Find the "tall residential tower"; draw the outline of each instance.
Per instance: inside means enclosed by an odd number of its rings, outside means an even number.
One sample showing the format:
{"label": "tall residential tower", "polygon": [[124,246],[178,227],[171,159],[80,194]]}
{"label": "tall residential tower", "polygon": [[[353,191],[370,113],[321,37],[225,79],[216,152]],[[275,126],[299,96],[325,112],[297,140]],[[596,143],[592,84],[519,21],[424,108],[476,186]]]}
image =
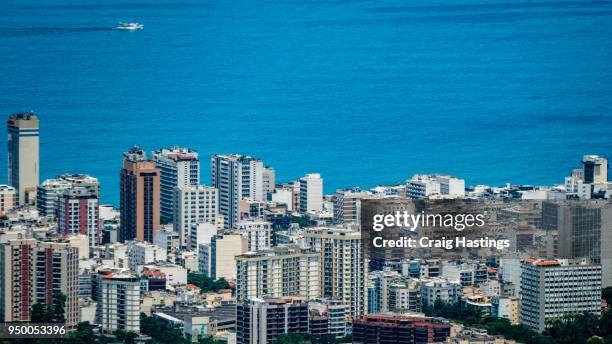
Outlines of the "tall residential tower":
{"label": "tall residential tower", "polygon": [[23,113],[10,116],[7,122],[8,132],[8,184],[14,187],[18,192],[18,201],[20,205],[29,204],[34,204],[36,195],[36,190],[39,180],[39,121],[36,115],[29,113]]}
{"label": "tall residential tower", "polygon": [[152,153],[152,160],[160,171],[160,212],[163,223],[172,223],[175,209],[174,205],[175,189],[182,187],[200,184],[200,163],[197,152],[187,148],[175,147],[170,148],[164,148]]}
{"label": "tall residential tower", "polygon": [[217,188],[219,200],[219,213],[224,216],[224,228],[232,228],[239,219],[239,206],[240,200],[246,199],[257,200],[264,200],[263,172],[264,168],[262,161],[248,156],[230,154],[232,155],[213,155],[211,158],[211,183],[213,187]]}
{"label": "tall residential tower", "polygon": [[153,242],[154,233],[159,230],[160,224],[160,170],[156,167],[155,163],[146,159],[146,153],[138,147],[134,147],[124,154],[124,163],[120,173],[120,205],[121,209],[120,218],[121,224],[119,241],[134,240]]}

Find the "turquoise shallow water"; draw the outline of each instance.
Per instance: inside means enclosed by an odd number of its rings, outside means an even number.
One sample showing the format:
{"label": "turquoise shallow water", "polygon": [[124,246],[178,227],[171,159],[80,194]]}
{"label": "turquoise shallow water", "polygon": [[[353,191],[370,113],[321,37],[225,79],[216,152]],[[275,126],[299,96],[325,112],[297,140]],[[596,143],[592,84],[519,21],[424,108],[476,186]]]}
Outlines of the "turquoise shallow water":
{"label": "turquoise shallow water", "polygon": [[[372,1],[158,1],[136,0],[117,4],[111,0],[73,1],[0,0],[0,114],[34,110],[41,116],[41,174],[44,179],[63,172],[84,172],[101,178],[103,201],[117,204],[121,152],[136,143],[148,150],[179,143],[196,149],[204,156],[202,181],[209,183],[209,154],[233,152],[253,154],[275,168],[283,181],[310,172],[321,172],[327,193],[337,188],[403,181],[414,173],[445,172],[465,178],[468,184],[507,182],[541,184],[559,183],[567,172],[578,165],[584,152],[612,157],[612,1],[423,1],[415,2],[386,0]],[[111,30],[119,20],[143,22],[144,31],[126,32]],[[0,147],[0,183],[6,180],[6,142],[2,140]]]}

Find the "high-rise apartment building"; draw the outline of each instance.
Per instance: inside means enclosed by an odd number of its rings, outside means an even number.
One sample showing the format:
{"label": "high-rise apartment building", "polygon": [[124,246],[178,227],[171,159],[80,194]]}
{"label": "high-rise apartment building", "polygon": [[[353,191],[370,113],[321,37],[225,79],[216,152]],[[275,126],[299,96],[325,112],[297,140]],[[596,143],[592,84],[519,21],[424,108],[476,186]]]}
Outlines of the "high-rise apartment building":
{"label": "high-rise apartment building", "polygon": [[35,261],[34,254],[34,250],[36,243],[35,239],[27,238],[29,239],[10,239],[4,244],[0,245],[0,314],[3,322],[23,322],[30,321],[30,316],[31,308],[34,302],[34,288],[33,284],[34,272],[32,268]]}
{"label": "high-rise apartment building", "polygon": [[215,224],[216,222],[218,210],[218,202],[217,189],[201,185],[189,185],[179,187],[175,189],[174,210],[174,230],[178,231],[181,241],[181,247],[190,247],[191,243],[190,236],[191,226],[204,222]]}
{"label": "high-rise apartment building", "polygon": [[36,187],[39,182],[39,121],[37,116],[31,113],[21,113],[10,116],[7,121],[8,133],[8,184],[16,189],[18,193],[18,203],[21,205],[30,204],[34,204],[36,197]]}
{"label": "high-rise apartment building", "polygon": [[64,318],[69,329],[74,329],[79,321],[79,306],[78,302],[79,284],[79,273],[78,266],[79,256],[77,248],[72,247],[70,243],[54,242],[38,242],[35,246],[33,278],[34,301],[37,303],[52,304],[54,293],[62,293],[66,298],[64,309]]}
{"label": "high-rise apartment building", "polygon": [[321,297],[321,275],[320,253],[300,249],[296,246],[284,246],[256,252],[250,252],[236,257],[237,272],[236,287],[236,296],[239,301],[255,298],[293,296],[312,299]]}
{"label": "high-rise apartment building", "polygon": [[234,232],[242,235],[247,240],[247,251],[257,251],[270,248],[272,243],[272,225],[270,222],[251,219],[239,221],[236,225],[236,229]]}
{"label": "high-rise apartment building", "polygon": [[521,323],[539,332],[544,331],[548,325],[548,320],[562,317],[567,314],[576,313],[590,313],[599,315],[601,311],[601,285],[602,271],[600,265],[588,263],[588,259],[572,260],[544,260],[528,259],[521,266],[522,270],[521,283]]}
{"label": "high-rise apartment building", "polygon": [[548,230],[557,232],[557,240],[552,244],[553,248],[550,256],[569,259],[588,258],[595,263],[601,264],[603,273],[603,288],[612,286],[612,204],[604,200],[585,201],[543,202],[542,209],[543,227]]}
{"label": "high-rise apartment building", "polygon": [[200,260],[200,271],[208,271],[207,275],[214,279],[224,278],[227,280],[236,280],[237,273],[235,257],[247,252],[247,246],[246,239],[239,234],[235,233],[224,233],[213,236],[210,245],[201,245],[199,251],[202,256]]}
{"label": "high-rise apartment building", "polygon": [[51,242],[40,242],[31,238],[10,239],[5,243],[0,245],[0,317],[5,322],[14,322],[31,321],[31,307],[36,303],[48,304],[52,303],[54,294],[61,293],[66,297],[64,317],[68,328],[74,328],[79,321],[78,306],[78,250],[67,243]]}
{"label": "high-rise apartment building", "polygon": [[350,307],[347,317],[358,317],[366,314],[368,305],[367,280],[368,269],[365,258],[361,249],[361,232],[338,228],[309,228],[304,231],[304,238],[306,245],[320,254],[321,258],[321,271],[322,291],[323,297],[337,299]]}
{"label": "high-rise apartment building", "polygon": [[367,191],[353,190],[337,190],[333,198],[333,212],[334,214],[333,219],[335,224],[344,224],[359,223],[361,214],[360,207],[361,209],[361,199],[373,197],[372,193]]}
{"label": "high-rise apartment building", "polygon": [[228,229],[233,227],[235,223],[239,220],[239,206],[240,200],[246,199],[259,200],[265,200],[264,194],[263,177],[264,166],[261,160],[255,159],[249,156],[230,154],[232,155],[213,155],[211,158],[211,183],[213,187],[217,188],[219,197],[219,213],[224,216],[224,228]]}
{"label": "high-rise apartment building", "polygon": [[288,333],[295,333],[306,334],[309,330],[309,324],[308,303],[300,299],[294,298],[272,298],[270,299],[253,299],[237,304],[236,311],[236,333],[237,344],[264,344],[274,342],[280,335]]}
{"label": "high-rise apartment building", "polygon": [[15,188],[11,186],[7,185],[0,185],[0,216],[1,216],[15,208],[17,204],[17,193]]}
{"label": "high-rise apartment building", "polygon": [[57,205],[57,201],[61,194],[67,189],[73,187],[79,187],[87,189],[99,198],[99,182],[97,178],[82,174],[63,174],[53,179],[47,179],[41,184],[37,186],[36,202],[36,206],[40,216],[44,216],[52,219],[56,219]]}
{"label": "high-rise apartment building", "polygon": [[322,204],[323,202],[323,181],[319,173],[310,173],[299,179],[300,191],[300,212],[304,213],[313,212],[320,212],[323,208]]}
{"label": "high-rise apartment building", "polygon": [[90,247],[96,245],[100,242],[99,200],[96,191],[83,187],[75,187],[64,190],[57,203],[58,225],[58,233],[66,236],[78,234],[82,234],[87,236]]}
{"label": "high-rise apartment building", "polygon": [[267,196],[268,194],[273,192],[275,188],[276,178],[275,170],[271,167],[267,166],[265,166],[263,170],[262,176],[263,186],[263,194],[264,200],[267,200]]}
{"label": "high-rise apartment building", "polygon": [[188,148],[174,147],[170,148],[163,148],[152,153],[152,160],[160,171],[160,211],[161,217],[165,223],[173,223],[175,212],[174,205],[176,188],[200,184],[200,163],[198,153]]}
{"label": "high-rise apartment building", "polygon": [[154,233],[160,229],[160,172],[153,161],[147,161],[146,156],[144,151],[137,147],[134,147],[124,154],[124,162],[120,174],[120,241],[135,240],[153,242]]}
{"label": "high-rise apartment building", "polygon": [[584,182],[594,184],[602,184],[607,182],[608,166],[607,159],[596,155],[585,155],[582,160],[584,171]]}
{"label": "high-rise apartment building", "polygon": [[96,323],[100,325],[102,331],[109,333],[119,330],[136,332],[140,332],[140,277],[127,273],[110,273],[99,278],[97,289],[98,301],[96,313]]}

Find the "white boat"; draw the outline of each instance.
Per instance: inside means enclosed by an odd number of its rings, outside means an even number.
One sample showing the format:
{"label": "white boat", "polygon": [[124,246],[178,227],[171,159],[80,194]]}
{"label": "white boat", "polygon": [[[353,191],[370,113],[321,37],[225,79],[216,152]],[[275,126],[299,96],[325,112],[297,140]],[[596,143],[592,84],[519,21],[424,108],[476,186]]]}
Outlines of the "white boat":
{"label": "white boat", "polygon": [[145,27],[143,26],[145,25],[135,22],[126,23],[120,22],[116,28],[116,29],[125,30],[135,31],[136,30],[141,30]]}

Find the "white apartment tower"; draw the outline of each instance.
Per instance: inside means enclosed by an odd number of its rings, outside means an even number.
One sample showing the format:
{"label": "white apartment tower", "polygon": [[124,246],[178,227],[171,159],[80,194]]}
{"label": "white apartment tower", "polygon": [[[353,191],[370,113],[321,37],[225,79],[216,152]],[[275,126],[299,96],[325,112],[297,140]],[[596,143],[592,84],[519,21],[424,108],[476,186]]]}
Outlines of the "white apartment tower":
{"label": "white apartment tower", "polygon": [[319,173],[310,173],[299,179],[300,189],[299,199],[300,207],[300,212],[304,213],[313,212],[319,212],[322,210],[323,194],[323,181]]}
{"label": "white apartment tower", "polygon": [[174,207],[175,193],[176,188],[192,185],[199,185],[200,181],[200,163],[198,153],[190,149],[175,146],[171,148],[163,148],[152,153],[152,160],[160,171],[160,215],[164,222],[172,222],[175,211]]}
{"label": "white apartment tower", "polygon": [[323,297],[341,300],[344,305],[351,305],[346,320],[367,314],[368,297],[367,284],[368,266],[361,249],[361,232],[338,228],[309,228],[304,230],[304,239],[307,246],[320,254],[321,258],[321,276]]}
{"label": "white apartment tower", "polygon": [[182,247],[191,247],[190,233],[192,226],[204,222],[216,224],[218,209],[218,197],[216,188],[199,185],[188,185],[179,187],[175,189],[174,210],[173,222],[174,230],[178,232],[180,237]]}
{"label": "white apartment tower", "polygon": [[541,332],[545,330],[550,319],[560,318],[569,313],[591,313],[599,315],[601,311],[601,287],[602,273],[601,266],[589,263],[588,260],[542,260],[528,259],[522,264],[521,291],[521,310],[520,315],[521,323],[537,331]]}
{"label": "white apartment tower", "polygon": [[117,330],[130,331],[139,333],[140,329],[140,277],[127,273],[111,273],[100,278],[99,292],[96,317],[96,323],[101,325],[101,330],[107,333],[111,333]]}
{"label": "white apartment tower", "polygon": [[236,225],[236,232],[243,236],[247,242],[247,251],[257,251],[267,249],[271,247],[272,229],[272,225],[270,222],[253,219],[245,220],[239,221]]}
{"label": "white apartment tower", "polygon": [[265,200],[263,180],[264,168],[262,161],[248,156],[231,154],[229,155],[213,155],[211,158],[211,183],[213,187],[217,188],[219,197],[219,213],[224,216],[224,228],[228,229],[233,227],[235,223],[239,220],[239,206],[240,200],[246,199],[257,200]]}
{"label": "white apartment tower", "polygon": [[34,204],[36,197],[36,187],[39,182],[39,121],[37,116],[31,113],[21,113],[10,116],[7,121],[8,133],[8,184],[16,189],[18,193],[18,205]]}
{"label": "white apartment tower", "polygon": [[294,296],[312,299],[321,297],[321,266],[319,253],[306,251],[294,246],[283,246],[257,252],[250,252],[236,257],[237,272],[236,287],[236,296],[239,301],[256,298]]}

